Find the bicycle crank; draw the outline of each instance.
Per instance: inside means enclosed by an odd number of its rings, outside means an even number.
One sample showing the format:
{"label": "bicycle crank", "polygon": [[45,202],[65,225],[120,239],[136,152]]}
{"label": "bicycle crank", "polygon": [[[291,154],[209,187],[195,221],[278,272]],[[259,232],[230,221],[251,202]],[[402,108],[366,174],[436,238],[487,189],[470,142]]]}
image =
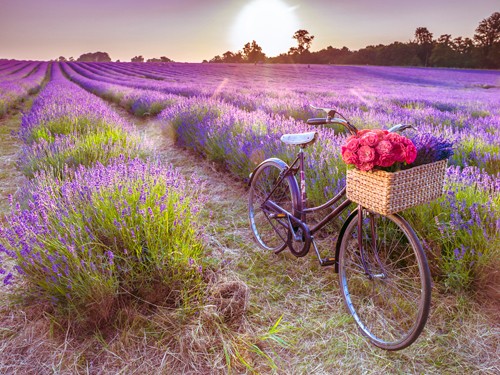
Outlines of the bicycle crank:
{"label": "bicycle crank", "polygon": [[288,247],[293,255],[297,257],[302,257],[306,255],[309,251],[311,244],[312,238],[308,226],[304,223],[298,219],[292,216],[288,216],[289,226],[287,242]]}

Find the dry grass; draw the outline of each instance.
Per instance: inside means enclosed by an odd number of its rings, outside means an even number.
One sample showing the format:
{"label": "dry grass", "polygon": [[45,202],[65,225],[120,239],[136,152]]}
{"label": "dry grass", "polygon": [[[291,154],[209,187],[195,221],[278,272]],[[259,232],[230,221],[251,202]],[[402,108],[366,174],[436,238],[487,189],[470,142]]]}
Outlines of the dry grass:
{"label": "dry grass", "polygon": [[14,195],[24,178],[20,172],[16,168],[16,164],[18,156],[18,152],[21,146],[21,141],[12,133],[18,131],[19,129],[21,115],[19,111],[11,111],[8,115],[0,120],[0,218],[8,212],[10,205],[8,198],[9,195]]}
{"label": "dry grass", "polygon": [[[268,374],[393,374],[495,374],[500,373],[500,325],[492,317],[497,311],[486,309],[466,295],[444,295],[435,286],[430,321],[416,343],[401,352],[386,352],[370,345],[358,332],[342,301],[336,275],[332,268],[320,268],[312,255],[298,259],[285,252],[279,255],[264,253],[253,243],[247,222],[247,195],[243,184],[190,152],[175,147],[164,137],[166,129],[154,122],[142,121],[138,125],[158,154],[188,175],[196,174],[203,179],[206,190],[212,196],[206,207],[206,227],[207,239],[214,256],[223,259],[229,275],[234,275],[212,290],[212,297],[223,297],[219,302],[200,307],[195,319],[185,319],[182,326],[176,324],[185,312],[160,309],[147,313],[129,306],[121,311],[121,322],[107,332],[80,337],[74,333],[70,322],[57,322],[39,306],[20,307],[9,302],[8,292],[0,295],[0,374],[38,374],[43,373],[80,374],[181,374],[255,373]],[[243,296],[244,306],[236,305],[225,311],[222,306],[231,306],[231,299],[226,290],[234,290]],[[242,315],[226,313],[232,311],[247,311]],[[270,330],[281,317],[281,323]],[[231,316],[239,317],[233,322]]]}

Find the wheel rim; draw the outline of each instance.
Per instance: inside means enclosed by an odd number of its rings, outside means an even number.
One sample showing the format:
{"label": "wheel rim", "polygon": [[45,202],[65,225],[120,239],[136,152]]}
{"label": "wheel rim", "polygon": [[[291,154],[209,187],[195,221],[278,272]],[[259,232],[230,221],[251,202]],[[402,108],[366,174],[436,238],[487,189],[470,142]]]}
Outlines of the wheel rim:
{"label": "wheel rim", "polygon": [[[268,250],[275,251],[281,250],[285,247],[288,234],[286,219],[273,217],[274,212],[267,209],[263,209],[262,205],[280,175],[281,169],[274,165],[267,165],[258,170],[252,181],[249,198],[249,216],[251,228],[255,238],[261,247]],[[272,195],[271,200],[278,205],[291,213],[292,207],[292,199],[291,192],[287,178],[285,178]]]}
{"label": "wheel rim", "polygon": [[411,344],[420,334],[428,314],[429,287],[427,283],[428,275],[425,271],[426,265],[422,263],[421,249],[416,239],[393,220],[380,216],[372,219],[376,221],[377,252],[373,251],[369,219],[363,219],[363,248],[367,249],[364,254],[365,260],[373,277],[368,277],[365,273],[358,247],[357,220],[352,221],[346,233],[345,247],[341,251],[340,281],[344,299],[348,308],[362,331],[375,345],[391,350],[401,349]]}

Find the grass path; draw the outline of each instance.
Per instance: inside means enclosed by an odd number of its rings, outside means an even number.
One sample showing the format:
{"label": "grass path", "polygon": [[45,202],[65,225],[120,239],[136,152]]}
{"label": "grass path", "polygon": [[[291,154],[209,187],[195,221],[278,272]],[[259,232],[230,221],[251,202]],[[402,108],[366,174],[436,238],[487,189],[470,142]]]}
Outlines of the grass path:
{"label": "grass path", "polygon": [[15,193],[21,182],[24,178],[20,172],[16,169],[17,155],[21,147],[22,143],[13,133],[18,131],[20,126],[21,116],[20,110],[26,108],[26,102],[24,105],[20,104],[15,109],[11,109],[5,118],[0,118],[0,218],[9,211],[10,203],[9,205],[8,196]]}
{"label": "grass path", "polygon": [[[206,229],[209,246],[214,255],[225,260],[229,270],[237,274],[251,289],[251,302],[246,321],[248,327],[270,327],[282,316],[278,334],[288,346],[273,345],[266,348],[276,364],[276,374],[453,374],[457,373],[478,374],[495,374],[500,372],[500,323],[496,322],[475,303],[466,297],[440,294],[435,287],[430,320],[421,337],[410,347],[400,352],[385,352],[372,346],[359,334],[351,317],[347,314],[338,289],[337,276],[332,269],[319,267],[315,258],[311,255],[298,259],[286,252],[276,255],[263,252],[253,243],[247,221],[247,193],[244,185],[199,156],[175,146],[168,128],[152,120],[141,120],[128,116],[123,110],[117,109],[121,115],[136,123],[145,140],[159,157],[172,164],[188,177],[195,174],[204,182],[204,188],[212,197],[206,205],[207,216]],[[153,368],[160,372],[163,364],[162,354],[150,346],[140,346],[146,338],[136,337],[130,332],[123,332],[111,337],[97,337],[82,343],[56,332],[55,323],[42,314],[37,306],[25,311],[7,309],[0,292],[0,373],[12,374],[41,373],[85,373],[82,363],[94,363],[88,373],[150,373]],[[13,158],[20,145],[1,128],[7,125],[12,131],[19,125],[20,117],[13,116],[0,127],[0,142],[6,142],[0,149],[2,198],[18,186],[20,175],[15,171]]]}

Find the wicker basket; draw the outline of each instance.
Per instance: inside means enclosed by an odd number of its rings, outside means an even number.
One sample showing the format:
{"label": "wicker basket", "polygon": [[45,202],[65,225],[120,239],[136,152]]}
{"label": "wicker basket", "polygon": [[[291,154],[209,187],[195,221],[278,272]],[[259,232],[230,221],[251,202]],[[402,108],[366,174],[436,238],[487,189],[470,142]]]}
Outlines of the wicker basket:
{"label": "wicker basket", "polygon": [[436,162],[392,173],[378,170],[366,172],[353,169],[347,170],[347,198],[372,211],[385,215],[389,215],[417,205],[429,202],[441,196],[443,192],[444,180],[447,163],[446,159]]}

